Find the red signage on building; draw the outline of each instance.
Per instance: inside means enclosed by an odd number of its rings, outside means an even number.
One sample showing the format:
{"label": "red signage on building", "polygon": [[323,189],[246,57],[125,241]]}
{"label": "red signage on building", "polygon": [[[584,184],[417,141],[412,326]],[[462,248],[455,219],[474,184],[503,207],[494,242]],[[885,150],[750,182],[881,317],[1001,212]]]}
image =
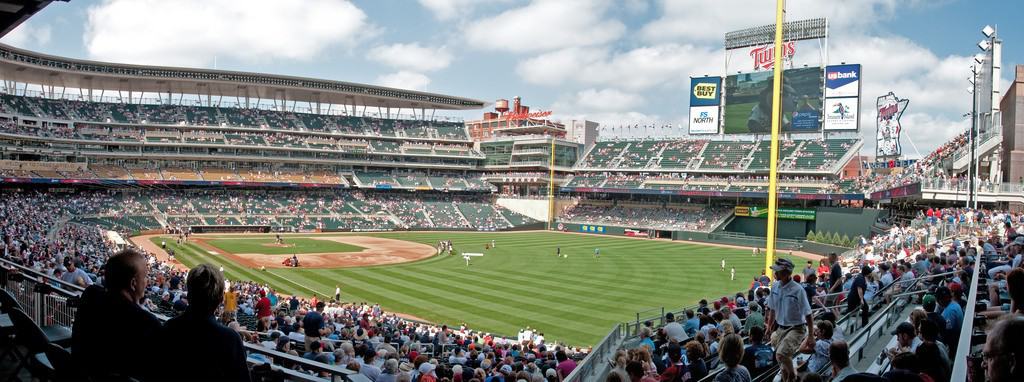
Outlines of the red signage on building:
{"label": "red signage on building", "polygon": [[[772,69],[774,65],[774,45],[767,45],[751,49],[749,54],[753,60],[754,65],[754,69]],[[784,60],[791,60],[795,54],[796,42],[793,41],[783,43],[783,54]]]}
{"label": "red signage on building", "polygon": [[502,118],[508,120],[517,120],[532,119],[549,117],[552,113],[552,111],[541,111],[537,112],[508,112],[503,115]]}

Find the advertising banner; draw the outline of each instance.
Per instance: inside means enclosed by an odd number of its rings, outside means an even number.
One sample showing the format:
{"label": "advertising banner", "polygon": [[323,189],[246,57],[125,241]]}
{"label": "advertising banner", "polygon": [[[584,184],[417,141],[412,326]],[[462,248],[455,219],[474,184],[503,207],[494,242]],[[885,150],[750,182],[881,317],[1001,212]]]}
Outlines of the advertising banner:
{"label": "advertising banner", "polygon": [[[771,132],[771,113],[773,74],[769,71],[731,75],[725,79],[725,99],[723,129],[725,134],[763,134]],[[784,70],[782,100],[782,132],[809,132],[820,131],[823,99],[823,75],[820,67]]]}
{"label": "advertising banner", "polygon": [[870,200],[879,200],[897,198],[903,198],[916,196],[921,194],[921,183],[915,183],[908,185],[900,186],[892,189],[874,192],[870,194]]}
{"label": "advertising banner", "polygon": [[914,159],[908,159],[906,160],[896,160],[873,162],[862,162],[862,169],[877,169],[898,168],[911,167],[918,161]]}
{"label": "advertising banner", "polygon": [[902,130],[900,119],[910,101],[906,99],[900,99],[891,92],[888,94],[878,97],[876,104],[877,112],[877,117],[876,121],[877,125],[876,137],[877,141],[876,157],[893,157],[901,155],[900,137]]}
{"label": "advertising banner", "polygon": [[690,108],[689,125],[689,134],[717,134],[719,129],[719,106],[698,106]]}
{"label": "advertising banner", "polygon": [[690,106],[719,106],[721,95],[721,77],[701,77],[699,78],[691,78],[690,101]]}
{"label": "advertising banner", "polygon": [[[777,211],[777,217],[781,219],[796,220],[815,220],[816,214],[815,210],[811,209],[785,208],[779,208]],[[766,207],[754,206],[736,206],[734,212],[737,217],[746,217],[767,218],[768,210]]]}
{"label": "advertising banner", "polygon": [[848,64],[846,65],[834,65],[826,67],[825,76],[825,97],[860,97],[860,88],[861,64]]}
{"label": "advertising banner", "polygon": [[824,130],[828,131],[841,130],[857,130],[859,125],[858,123],[859,115],[859,98],[826,98],[825,104],[824,123]]}
{"label": "advertising banner", "polygon": [[[726,73],[745,72],[770,71],[774,68],[774,44],[770,42],[765,44],[725,50],[727,62]],[[801,67],[805,65],[819,68],[825,65],[824,47],[820,39],[811,39],[798,41],[784,41],[783,46],[783,69],[788,69]]]}

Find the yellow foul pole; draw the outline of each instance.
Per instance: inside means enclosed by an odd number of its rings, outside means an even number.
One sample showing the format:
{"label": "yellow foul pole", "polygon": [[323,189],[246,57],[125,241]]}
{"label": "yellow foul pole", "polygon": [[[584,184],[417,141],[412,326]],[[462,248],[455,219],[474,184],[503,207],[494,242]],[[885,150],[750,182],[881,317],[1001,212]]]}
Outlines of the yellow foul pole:
{"label": "yellow foul pole", "polygon": [[547,229],[552,231],[555,218],[554,180],[555,154],[555,138],[551,136],[551,144],[549,157],[549,176],[548,199],[549,202],[548,221]]}
{"label": "yellow foul pole", "polygon": [[783,77],[783,31],[785,0],[776,0],[776,25],[774,43],[773,92],[772,104],[770,157],[769,164],[770,172],[769,179],[768,206],[765,266],[765,273],[772,278],[771,266],[775,257],[775,243],[777,231],[776,219],[777,211],[777,165],[779,153],[779,136],[781,120],[781,93]]}

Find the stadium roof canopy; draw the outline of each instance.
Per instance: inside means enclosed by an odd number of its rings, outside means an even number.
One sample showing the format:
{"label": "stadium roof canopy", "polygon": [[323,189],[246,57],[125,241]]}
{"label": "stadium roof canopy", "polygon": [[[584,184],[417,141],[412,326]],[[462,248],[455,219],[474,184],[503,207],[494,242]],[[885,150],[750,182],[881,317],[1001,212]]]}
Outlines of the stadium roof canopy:
{"label": "stadium roof canopy", "polygon": [[247,72],[122,64],[83,60],[49,55],[0,44],[0,76],[3,80],[62,88],[193,95],[267,100],[308,102],[312,104],[352,105],[385,108],[468,110],[483,108],[485,102],[473,99],[423,92],[328,80]]}
{"label": "stadium roof canopy", "polygon": [[[53,0],[0,0],[0,37],[4,36],[32,16],[50,4]],[[66,2],[69,0],[61,0],[60,1]]]}

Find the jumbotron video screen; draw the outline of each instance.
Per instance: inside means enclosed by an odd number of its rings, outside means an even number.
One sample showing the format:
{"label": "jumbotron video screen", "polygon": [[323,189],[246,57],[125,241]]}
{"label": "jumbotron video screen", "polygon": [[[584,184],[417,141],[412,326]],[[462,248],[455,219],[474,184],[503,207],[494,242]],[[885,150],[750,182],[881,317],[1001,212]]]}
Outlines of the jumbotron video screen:
{"label": "jumbotron video screen", "polygon": [[[772,71],[736,74],[726,77],[725,90],[724,134],[750,134],[771,133],[771,95],[773,80]],[[781,132],[811,132],[820,130],[823,100],[823,76],[821,67],[811,67],[785,70],[783,75],[782,108],[783,106]]]}

